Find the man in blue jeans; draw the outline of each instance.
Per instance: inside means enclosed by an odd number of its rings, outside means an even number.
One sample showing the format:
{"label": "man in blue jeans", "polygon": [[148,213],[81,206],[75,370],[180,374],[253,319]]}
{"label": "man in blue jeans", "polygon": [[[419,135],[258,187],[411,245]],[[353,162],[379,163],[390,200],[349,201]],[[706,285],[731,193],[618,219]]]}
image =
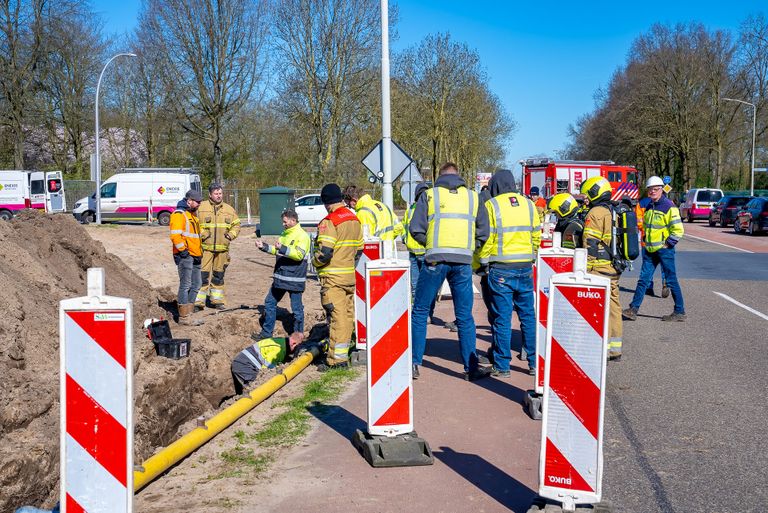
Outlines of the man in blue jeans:
{"label": "man in blue jeans", "polygon": [[642,266],[633,299],[629,307],[622,312],[623,318],[632,321],[636,320],[638,312],[657,266],[661,265],[664,277],[674,299],[674,308],[673,313],[662,317],[662,321],[672,321],[683,322],[686,317],[682,292],[676,275],[675,256],[675,246],[683,236],[684,231],[678,208],[663,193],[663,180],[657,176],[653,176],[648,179],[646,186],[648,196],[651,200],[644,213],[643,224],[643,243]]}
{"label": "man in blue jeans", "polygon": [[535,333],[534,292],[532,266],[540,244],[541,230],[539,217],[534,203],[523,195],[517,194],[513,174],[508,170],[500,170],[494,174],[489,183],[491,198],[482,206],[487,210],[490,224],[490,236],[479,251],[479,265],[488,267],[488,286],[490,294],[490,318],[492,322],[493,354],[492,376],[510,377],[511,343],[511,322],[513,309],[517,311],[521,326],[522,344],[526,354],[530,374],[534,375],[536,362],[535,343]]}
{"label": "man in blue jeans", "polygon": [[464,366],[464,379],[475,380],[488,376],[490,369],[479,366],[476,350],[476,329],[472,313],[473,300],[472,273],[472,260],[475,249],[483,244],[488,237],[489,231],[487,212],[480,204],[477,192],[467,188],[455,164],[449,162],[442,166],[434,187],[423,192],[418,199],[409,223],[409,231],[412,237],[425,247],[425,264],[419,275],[412,315],[412,347],[413,377],[418,379],[426,344],[427,319],[432,302],[446,278],[451,290],[458,329],[461,359]]}

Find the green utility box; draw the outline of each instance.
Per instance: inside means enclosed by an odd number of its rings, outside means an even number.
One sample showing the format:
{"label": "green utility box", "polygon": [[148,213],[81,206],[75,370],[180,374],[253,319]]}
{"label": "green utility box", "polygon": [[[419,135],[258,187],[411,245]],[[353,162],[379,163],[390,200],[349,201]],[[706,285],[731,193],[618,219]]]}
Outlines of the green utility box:
{"label": "green utility box", "polygon": [[260,227],[261,235],[280,235],[283,230],[281,218],[281,213],[288,209],[295,209],[294,197],[295,191],[286,187],[277,186],[259,190],[260,207],[259,205]]}

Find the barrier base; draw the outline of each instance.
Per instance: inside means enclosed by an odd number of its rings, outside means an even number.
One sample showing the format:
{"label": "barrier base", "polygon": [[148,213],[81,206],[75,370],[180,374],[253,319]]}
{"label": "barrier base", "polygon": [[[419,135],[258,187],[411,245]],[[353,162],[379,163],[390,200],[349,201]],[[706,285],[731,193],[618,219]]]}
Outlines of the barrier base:
{"label": "barrier base", "polygon": [[370,435],[358,429],[353,436],[352,441],[354,446],[358,449],[369,464],[373,467],[392,467],[433,465],[434,457],[427,441],[419,437],[416,432],[391,437]]}
{"label": "barrier base", "polygon": [[355,350],[350,353],[350,362],[351,366],[367,366],[367,350]]}
{"label": "barrier base", "polygon": [[524,398],[524,404],[525,410],[528,414],[533,420],[542,420],[542,402],[543,396],[539,394],[532,390],[528,390]]}
{"label": "barrier base", "polygon": [[590,505],[578,505],[575,509],[567,510],[559,503],[555,502],[539,497],[538,497],[532,501],[532,504],[526,513],[562,513],[566,512],[571,513],[613,513],[613,509],[609,502],[602,502]]}

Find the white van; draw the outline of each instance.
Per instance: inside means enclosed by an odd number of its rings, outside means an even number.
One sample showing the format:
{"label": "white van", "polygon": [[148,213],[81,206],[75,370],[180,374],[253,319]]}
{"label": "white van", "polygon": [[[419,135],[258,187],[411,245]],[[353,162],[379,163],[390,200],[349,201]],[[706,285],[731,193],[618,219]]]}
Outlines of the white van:
{"label": "white van", "polygon": [[[178,202],[183,199],[187,191],[191,189],[202,191],[200,177],[194,170],[185,168],[131,168],[122,170],[104,181],[101,186],[101,217],[103,222],[112,221],[147,221],[151,204],[152,215],[162,225],[169,225],[171,213],[176,209]],[[96,217],[95,194],[77,201],[73,209],[74,216],[81,222],[94,222]]]}
{"label": "white van", "polygon": [[697,219],[708,219],[712,206],[716,204],[724,195],[722,189],[706,188],[700,188],[688,190],[680,206],[680,217],[690,223]]}
{"label": "white van", "polygon": [[65,194],[63,186],[63,180],[61,171],[45,172],[34,171],[29,173],[30,197],[31,208],[42,210],[49,213],[64,212],[66,208]]}
{"label": "white van", "polygon": [[29,189],[29,175],[27,171],[17,170],[4,170],[0,172],[0,219],[5,220],[10,220],[17,212],[27,208],[31,208]]}

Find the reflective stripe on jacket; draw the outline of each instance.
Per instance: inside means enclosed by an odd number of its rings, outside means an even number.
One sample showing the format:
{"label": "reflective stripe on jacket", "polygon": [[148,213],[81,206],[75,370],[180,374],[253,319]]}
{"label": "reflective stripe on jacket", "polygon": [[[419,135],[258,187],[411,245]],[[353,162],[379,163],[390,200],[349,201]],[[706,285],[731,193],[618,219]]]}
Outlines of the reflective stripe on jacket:
{"label": "reflective stripe on jacket", "polygon": [[404,229],[402,224],[392,210],[382,203],[376,200],[372,199],[370,195],[366,194],[358,199],[355,206],[355,212],[362,226],[367,226],[369,236],[381,238],[383,240],[393,240],[397,237],[403,234]]}
{"label": "reflective stripe on jacket", "polygon": [[478,193],[463,186],[453,190],[441,187],[435,187],[424,192],[427,199],[427,215],[428,227],[426,235],[425,255],[429,262],[439,255],[453,255],[460,258],[452,260],[458,263],[471,263],[475,247],[475,223],[479,206]]}
{"label": "reflective stripe on jacket", "polygon": [[610,251],[611,244],[613,223],[611,210],[607,206],[599,205],[590,209],[587,214],[585,220],[583,235],[582,247],[586,248],[588,257],[587,262],[587,267],[590,271],[595,267],[612,266],[612,259]]}
{"label": "reflective stripe on jacket", "polygon": [[197,212],[197,215],[200,222],[202,249],[207,251],[220,252],[228,251],[230,241],[235,239],[238,235],[240,230],[240,220],[234,208],[224,202],[216,204],[209,200],[201,202]]}
{"label": "reflective stripe on jacket", "polygon": [[174,254],[187,250],[191,256],[202,256],[200,237],[200,228],[198,219],[194,214],[183,208],[177,208],[172,214],[170,220],[170,236],[173,246],[173,252]]}
{"label": "reflective stripe on jacket", "polygon": [[311,243],[309,235],[300,225],[296,224],[282,233],[278,240],[281,245],[279,250],[273,245],[265,244],[261,250],[278,257],[275,265],[273,277],[274,281],[273,286],[280,289],[300,292],[305,290],[308,254]]}
{"label": "reflective stripe on jacket", "polygon": [[643,220],[643,243],[647,251],[651,253],[655,252],[667,245],[671,247],[675,245],[684,235],[684,230],[679,211],[672,201],[663,195],[658,202],[649,204],[646,208]]}
{"label": "reflective stripe on jacket", "polygon": [[488,212],[490,227],[490,236],[480,250],[479,260],[482,265],[531,264],[535,261],[535,254],[540,245],[541,233],[541,226],[536,207],[531,200],[517,193],[503,193],[487,201],[484,206]]}
{"label": "reflective stripe on jacket", "polygon": [[417,241],[415,239],[409,232],[409,225],[416,205],[415,201],[406,211],[403,223],[404,231],[403,240],[409,252],[416,256],[423,256],[426,251],[425,247]]}
{"label": "reflective stripe on jacket", "polygon": [[355,264],[358,253],[362,251],[363,243],[362,227],[354,212],[343,206],[338,206],[323,219],[318,226],[318,233],[315,252],[313,256],[313,264],[317,270],[318,276],[337,275],[346,277],[341,281],[348,281],[354,284],[355,276]]}

